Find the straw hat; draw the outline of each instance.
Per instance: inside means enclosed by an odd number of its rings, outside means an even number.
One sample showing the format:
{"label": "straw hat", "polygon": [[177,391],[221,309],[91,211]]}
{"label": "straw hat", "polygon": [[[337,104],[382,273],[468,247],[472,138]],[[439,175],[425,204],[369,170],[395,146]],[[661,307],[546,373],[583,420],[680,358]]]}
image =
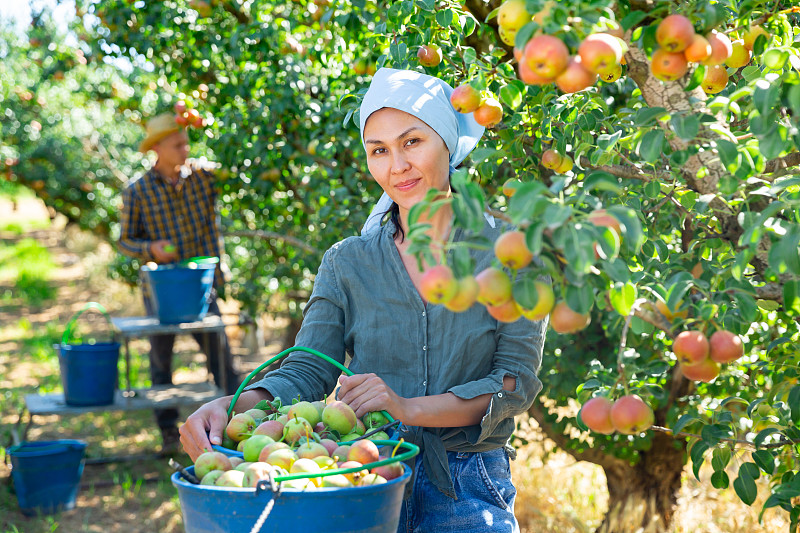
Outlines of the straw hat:
{"label": "straw hat", "polygon": [[180,126],[176,124],[174,114],[166,113],[154,117],[146,123],[146,137],[139,146],[139,152],[146,153],[156,144],[166,137],[181,130]]}

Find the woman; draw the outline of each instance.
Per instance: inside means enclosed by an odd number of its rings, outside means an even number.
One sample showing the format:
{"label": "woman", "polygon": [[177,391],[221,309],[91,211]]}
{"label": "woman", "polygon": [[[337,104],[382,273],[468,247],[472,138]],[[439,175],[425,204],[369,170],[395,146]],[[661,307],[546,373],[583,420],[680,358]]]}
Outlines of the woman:
{"label": "woman", "polygon": [[[474,147],[484,131],[471,116],[457,113],[448,101],[452,88],[443,81],[417,72],[381,69],[375,76],[360,108],[360,127],[370,173],[385,191],[360,236],[347,238],[326,251],[295,344],[319,350],[343,363],[347,352],[352,355],[352,376],[338,376],[339,371],[327,362],[299,351],[287,357],[282,367],[251,386],[240,397],[235,408],[238,413],[267,398],[322,400],[339,382],[338,398],[352,406],[359,417],[370,411],[384,410],[403,422],[401,437],[419,445],[423,451],[417,459],[412,489],[404,502],[398,531],[457,531],[462,532],[519,531],[512,509],[516,491],[510,479],[508,440],[515,427],[513,416],[527,410],[542,386],[535,373],[540,365],[545,323],[521,319],[511,324],[498,323],[479,304],[462,313],[453,313],[439,305],[427,305],[419,291],[421,275],[415,256],[408,254],[408,212],[432,187],[450,196],[449,175]],[[181,428],[182,444],[192,458],[221,441],[230,396],[210,402],[191,415]],[[422,220],[429,224],[434,251],[439,250],[452,234],[455,241],[464,239],[461,229],[452,230],[453,211],[446,207]],[[494,259],[490,251],[475,251],[476,272],[488,267]],[[488,218],[482,234],[493,241],[501,232]],[[385,224],[379,222],[387,208],[392,217]]]}

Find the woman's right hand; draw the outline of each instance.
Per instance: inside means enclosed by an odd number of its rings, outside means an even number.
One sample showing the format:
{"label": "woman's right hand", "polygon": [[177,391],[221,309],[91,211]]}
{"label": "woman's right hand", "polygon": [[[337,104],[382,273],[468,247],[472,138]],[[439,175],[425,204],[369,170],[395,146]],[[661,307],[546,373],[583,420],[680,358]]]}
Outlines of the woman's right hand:
{"label": "woman's right hand", "polygon": [[203,405],[187,418],[186,422],[179,428],[181,445],[194,462],[201,453],[213,450],[212,445],[220,445],[228,420],[227,412],[232,396],[228,396],[214,400]]}

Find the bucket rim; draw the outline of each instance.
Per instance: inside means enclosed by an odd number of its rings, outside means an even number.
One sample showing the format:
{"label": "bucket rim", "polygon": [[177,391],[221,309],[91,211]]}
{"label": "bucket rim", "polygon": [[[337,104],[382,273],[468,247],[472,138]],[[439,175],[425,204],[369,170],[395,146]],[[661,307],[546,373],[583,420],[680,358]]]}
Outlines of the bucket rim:
{"label": "bucket rim", "polygon": [[[348,494],[354,494],[378,490],[387,490],[396,484],[400,484],[405,485],[411,476],[412,470],[407,464],[402,463],[405,472],[400,476],[384,483],[374,485],[346,487],[316,487],[308,490],[304,489],[282,488],[280,494],[287,493],[295,494],[306,493],[311,494],[328,493],[345,490],[357,492]],[[176,488],[191,491],[195,493],[204,492],[232,492],[236,493],[257,495],[256,488],[223,487],[211,485],[203,485],[193,484],[187,481],[181,476],[180,472],[174,472],[170,477],[173,484]],[[260,491],[269,494],[271,491]],[[186,469],[191,468],[191,473],[193,473],[193,466]]]}
{"label": "bucket rim", "polygon": [[86,441],[74,439],[60,439],[62,440],[44,441],[25,441],[19,444],[11,446],[7,450],[8,455],[12,457],[35,457],[51,455],[55,452],[63,452],[71,450],[85,450],[88,445]]}
{"label": "bucket rim", "polygon": [[186,264],[181,263],[159,264],[154,267],[143,265],[139,268],[146,273],[174,271],[183,272],[201,271],[212,270],[216,268],[217,263],[205,262],[191,263],[196,266],[191,267]]}
{"label": "bucket rim", "polygon": [[120,348],[121,344],[115,341],[113,342],[107,342],[85,343],[69,344],[71,343],[62,343],[55,345],[56,347],[73,349],[77,347],[93,349],[98,349],[102,348],[106,349],[115,348]]}

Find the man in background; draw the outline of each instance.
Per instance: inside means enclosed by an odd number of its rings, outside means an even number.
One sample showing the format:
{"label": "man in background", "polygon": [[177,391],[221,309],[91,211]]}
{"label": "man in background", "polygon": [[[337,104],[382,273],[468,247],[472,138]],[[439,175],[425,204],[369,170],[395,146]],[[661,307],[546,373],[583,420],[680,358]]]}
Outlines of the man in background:
{"label": "man in background", "polygon": [[[172,114],[162,114],[151,119],[147,124],[146,137],[139,147],[144,154],[153,149],[157,156],[157,162],[147,173],[131,182],[123,193],[123,208],[120,219],[121,231],[119,245],[122,252],[143,262],[170,263],[198,256],[223,256],[216,207],[217,192],[215,176],[208,170],[188,167],[189,141],[185,130],[177,125]],[[206,355],[216,383],[226,383],[225,394],[233,394],[240,383],[233,367],[232,356],[225,332],[218,334],[197,334],[193,335]],[[172,355],[175,335],[150,336],[150,372],[153,385],[172,384]],[[171,408],[155,410],[156,419],[162,435],[162,451],[171,452],[179,450],[178,409]],[[155,315],[153,296],[142,278],[142,290],[145,307],[149,315]],[[215,290],[222,290],[224,282],[219,264],[215,273]],[[208,312],[212,314],[221,314],[214,291]],[[224,360],[225,380],[219,374],[220,349]]]}

